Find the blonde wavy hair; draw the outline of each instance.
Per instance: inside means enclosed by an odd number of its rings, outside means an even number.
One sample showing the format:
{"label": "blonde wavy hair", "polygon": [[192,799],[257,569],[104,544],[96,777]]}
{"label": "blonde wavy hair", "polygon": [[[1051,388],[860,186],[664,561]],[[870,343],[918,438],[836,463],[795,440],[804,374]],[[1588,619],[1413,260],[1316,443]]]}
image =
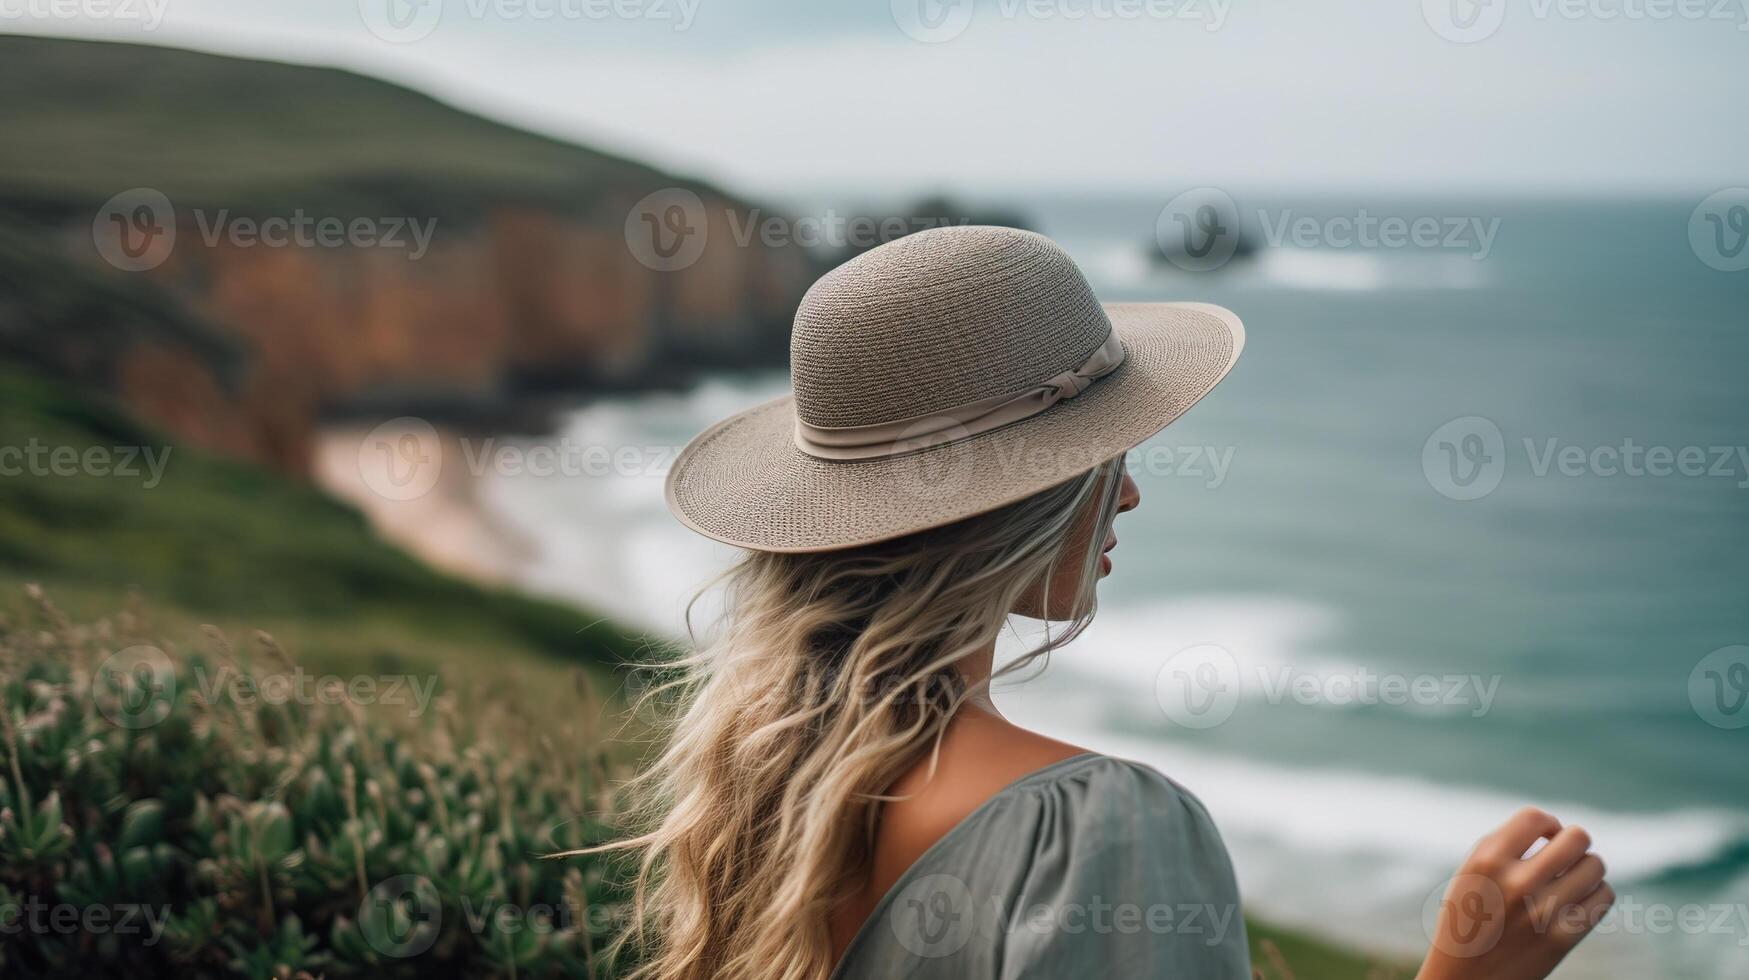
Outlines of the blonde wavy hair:
{"label": "blonde wavy hair", "polygon": [[1016,672],[1077,636],[1092,619],[1100,548],[1116,512],[1123,477],[1121,459],[994,512],[882,544],[819,554],[749,553],[725,575],[724,610],[711,641],[677,663],[678,678],[660,688],[668,731],[658,758],[631,782],[637,835],[595,850],[638,852],[631,925],[621,938],[638,961],[635,980],[817,980],[834,970],[828,923],[830,911],[863,884],[883,795],[902,774],[935,750],[952,715],[989,682],[968,683],[955,664],[994,645],[1011,612],[1049,620],[1053,576],[1076,575],[1072,617],[995,676]]}

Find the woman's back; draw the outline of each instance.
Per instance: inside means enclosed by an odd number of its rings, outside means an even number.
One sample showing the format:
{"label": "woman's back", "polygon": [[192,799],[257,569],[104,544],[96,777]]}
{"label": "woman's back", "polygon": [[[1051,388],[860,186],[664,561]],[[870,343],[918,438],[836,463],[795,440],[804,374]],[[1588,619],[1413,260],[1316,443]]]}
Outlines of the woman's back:
{"label": "woman's back", "polygon": [[1091,753],[1077,753],[1030,772],[997,791],[936,839],[878,898],[844,951],[835,978],[906,976],[953,978],[1080,975],[1250,977],[1238,891],[1226,850],[1206,812],[1194,797],[1150,768]]}

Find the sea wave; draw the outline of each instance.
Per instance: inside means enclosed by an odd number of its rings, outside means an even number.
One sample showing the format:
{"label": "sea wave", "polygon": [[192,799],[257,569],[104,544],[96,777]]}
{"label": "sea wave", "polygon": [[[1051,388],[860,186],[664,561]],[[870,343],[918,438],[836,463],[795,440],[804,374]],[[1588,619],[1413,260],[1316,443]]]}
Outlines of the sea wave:
{"label": "sea wave", "polygon": [[1172,281],[1187,276],[1218,276],[1223,287],[1256,287],[1319,291],[1365,292],[1398,289],[1467,290],[1485,288],[1491,284],[1484,264],[1464,255],[1445,253],[1411,253],[1356,249],[1269,247],[1248,258],[1237,258],[1215,273],[1184,273],[1153,260],[1145,250],[1123,241],[1068,243],[1098,289],[1132,291],[1143,288],[1159,288],[1168,294]]}
{"label": "sea wave", "polygon": [[[1242,832],[1297,848],[1360,853],[1444,867],[1463,853],[1459,848],[1527,801],[1541,804],[1612,838],[1612,867],[1621,878],[1646,879],[1677,869],[1711,868],[1716,861],[1743,863],[1737,848],[1749,840],[1749,818],[1726,810],[1696,807],[1636,812],[1614,811],[1573,800],[1526,800],[1496,789],[1345,768],[1339,761],[1327,766],[1277,765],[1254,753],[1198,747],[1195,731],[1172,725],[1156,697],[1155,679],[1174,651],[1215,643],[1231,653],[1246,696],[1267,697],[1268,672],[1285,667],[1318,681],[1361,669],[1360,663],[1321,653],[1339,633],[1341,618],[1332,610],[1307,601],[1219,594],[1103,611],[1084,635],[1055,654],[1043,676],[1024,684],[998,683],[995,696],[1007,714],[1064,738],[1084,737],[1089,745],[1112,746],[1141,761],[1168,763],[1168,773],[1193,776]],[[1005,637],[1001,650],[1009,658],[1040,637],[1040,626],[1028,625]],[[1366,812],[1355,812],[1356,799],[1370,801]],[[1293,801],[1290,813],[1280,806],[1286,797]]]}

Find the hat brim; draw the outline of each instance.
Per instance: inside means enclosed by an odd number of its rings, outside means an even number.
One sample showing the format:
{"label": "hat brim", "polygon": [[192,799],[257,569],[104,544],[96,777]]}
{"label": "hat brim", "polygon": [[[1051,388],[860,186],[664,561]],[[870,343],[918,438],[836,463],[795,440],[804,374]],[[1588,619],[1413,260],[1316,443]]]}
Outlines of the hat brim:
{"label": "hat brim", "polygon": [[852,461],[825,460],[802,452],[794,443],[793,397],[785,396],[738,413],[699,434],[678,455],[666,479],[666,500],[673,514],[692,529],[715,540],[753,550],[794,553],[832,551],[885,541],[983,514],[1069,480],[1141,444],[1182,415],[1228,374],[1244,346],[1242,321],[1228,309],[1205,303],[1122,303],[1103,306],[1127,352],[1120,367],[1079,394],[1036,415],[998,429],[898,456]]}

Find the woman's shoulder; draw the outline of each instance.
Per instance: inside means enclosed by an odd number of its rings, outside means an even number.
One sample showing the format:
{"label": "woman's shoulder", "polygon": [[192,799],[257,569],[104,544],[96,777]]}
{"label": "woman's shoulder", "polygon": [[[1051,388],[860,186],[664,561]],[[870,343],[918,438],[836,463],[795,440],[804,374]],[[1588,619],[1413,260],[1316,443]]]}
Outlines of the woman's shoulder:
{"label": "woman's shoulder", "polygon": [[1145,842],[1156,847],[1163,843],[1162,834],[1181,833],[1198,838],[1214,834],[1212,821],[1202,801],[1188,789],[1146,763],[1086,750],[1041,768],[1012,782],[990,802],[999,804],[1005,796],[1009,805],[986,807],[991,820],[1032,822],[1049,821],[1101,832],[1096,836],[1084,832],[1081,839],[1108,846],[1128,842]]}
{"label": "woman's shoulder", "polygon": [[[1127,803],[1180,801],[1202,812],[1202,804],[1187,790],[1152,767],[1139,762],[1105,754],[1023,729],[993,715],[971,715],[950,730],[942,755],[958,772],[955,782],[969,787],[968,797],[987,799],[1003,794],[1062,793],[1074,787],[1083,788],[1085,801],[1095,810],[1124,809]],[[961,801],[962,818],[978,808],[968,799]]]}
{"label": "woman's shoulder", "polygon": [[956,722],[933,757],[922,762],[892,788],[896,801],[887,805],[882,821],[880,848],[895,861],[886,868],[877,868],[877,876],[889,881],[937,841],[964,824],[1037,819],[1040,807],[1049,806],[1060,820],[1107,823],[1111,832],[1151,833],[1151,826],[1171,816],[1207,821],[1207,812],[1193,794],[1151,767],[1021,729],[993,715],[971,715]]}
{"label": "woman's shoulder", "polygon": [[[1021,771],[1006,765],[982,776],[974,790],[950,807],[934,806],[936,819],[925,835],[911,841],[904,867],[890,873],[889,884],[913,867],[942,863],[976,866],[986,861],[999,861],[1010,874],[1028,867],[1047,878],[1059,874],[1065,865],[1076,865],[1076,875],[1095,879],[1108,873],[1107,867],[1139,862],[1165,867],[1227,865],[1226,848],[1207,809],[1194,793],[1146,763],[1070,746]],[[908,822],[914,831],[921,822],[914,818]]]}

